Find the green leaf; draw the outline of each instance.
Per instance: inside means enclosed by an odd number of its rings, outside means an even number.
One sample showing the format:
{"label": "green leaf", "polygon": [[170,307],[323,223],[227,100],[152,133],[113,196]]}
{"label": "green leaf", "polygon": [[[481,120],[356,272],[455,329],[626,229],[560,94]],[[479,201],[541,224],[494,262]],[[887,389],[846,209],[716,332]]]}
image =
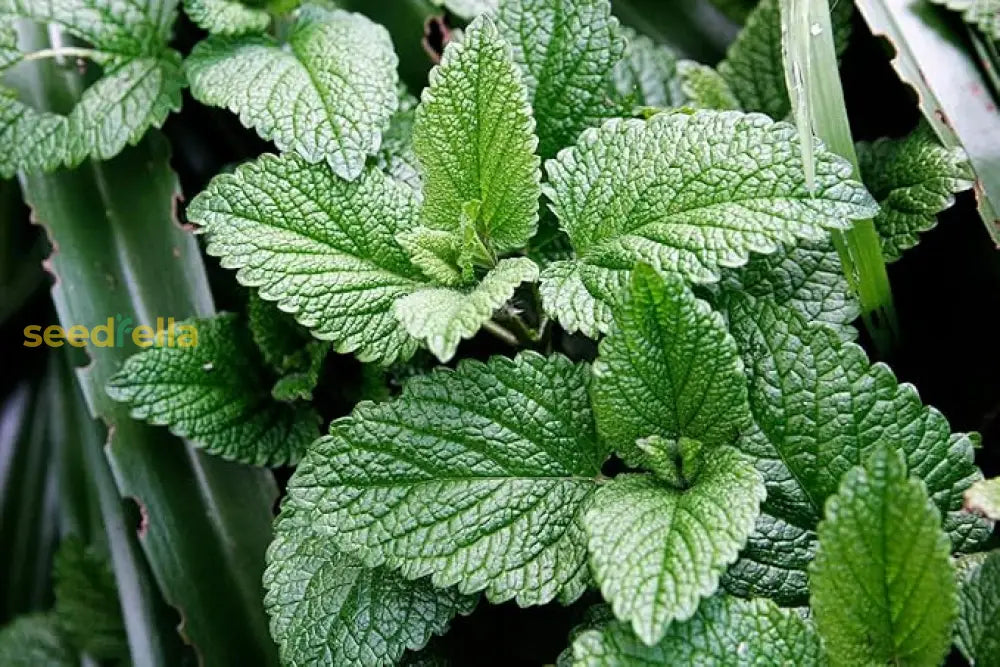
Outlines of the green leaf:
{"label": "green leaf", "polygon": [[398,105],[396,68],[398,63],[388,31],[361,15],[309,5],[299,10],[285,45],[266,35],[251,35],[240,37],[212,36],[197,45],[187,59],[186,70],[194,98],[205,104],[228,108],[239,115],[242,123],[284,151],[294,151],[311,163],[327,162],[339,177],[352,181],[362,174],[367,157],[378,152],[382,134]]}
{"label": "green leaf", "polygon": [[551,158],[561,149],[573,143],[581,131],[615,115],[618,110],[606,94],[607,82],[624,52],[624,41],[619,36],[617,20],[611,16],[611,3],[607,0],[507,0],[501,2],[496,17],[500,32],[512,46],[514,59],[519,66],[528,90],[528,98],[537,120],[538,149],[542,157]]}
{"label": "green leaf", "polygon": [[672,664],[697,665],[724,665],[736,667],[748,667],[760,665],[825,665],[826,661],[819,638],[811,624],[794,610],[778,608],[773,602],[763,599],[747,600],[719,595],[704,601],[690,620],[671,624],[662,640],[654,646],[644,645],[624,623],[613,623],[601,630],[591,630],[580,635],[573,644],[574,667],[635,667]]}
{"label": "green leaf", "polygon": [[903,454],[886,446],[879,446],[863,466],[852,468],[843,479],[838,494],[828,499],[824,520],[818,526],[819,548],[810,569],[811,606],[818,629],[833,663],[846,665],[877,664],[940,665],[947,653],[957,609],[957,587],[950,559],[950,542],[941,528],[940,514],[920,479],[909,479]]}
{"label": "green leaf", "polygon": [[1000,477],[984,480],[980,480],[971,485],[964,493],[964,508],[969,511],[975,512],[993,521],[1000,520]]}
{"label": "green leaf", "polygon": [[687,437],[711,446],[733,443],[738,435],[751,421],[743,365],[734,340],[728,333],[722,316],[694,296],[682,279],[673,274],[661,279],[649,266],[640,265],[634,272],[625,301],[615,312],[615,326],[601,344],[598,359],[594,366],[592,398],[600,435],[631,463],[643,458],[636,446],[637,440],[653,434],[672,439]]}
{"label": "green leaf", "polygon": [[454,232],[431,229],[424,227],[417,227],[401,231],[395,239],[409,254],[411,262],[433,283],[449,287],[460,287],[468,282],[465,269],[462,265],[462,253],[463,247],[462,238]]}
{"label": "green leaf", "polygon": [[794,126],[736,112],[700,111],[689,113],[661,113],[646,121],[617,119],[584,133],[578,145],[546,164],[549,180],[545,190],[579,257],[569,264],[553,263],[542,272],[543,294],[556,292],[548,283],[556,279],[572,289],[544,302],[546,310],[570,331],[607,332],[608,320],[590,318],[607,312],[593,301],[614,302],[627,273],[637,261],[649,263],[661,273],[677,272],[688,280],[704,283],[718,280],[720,267],[743,265],[752,251],[768,253],[799,238],[821,240],[825,229],[845,229],[851,219],[870,217],[878,211],[863,186],[851,180],[848,162],[816,146],[816,190],[809,194]]}
{"label": "green leaf", "polygon": [[395,178],[408,184],[418,192],[422,191],[422,181],[419,164],[413,146],[413,127],[416,116],[416,100],[407,93],[401,98],[400,108],[392,117],[388,128],[383,135],[382,142],[376,161],[378,167]]}
{"label": "green leaf", "polygon": [[888,261],[899,260],[903,251],[917,245],[920,233],[931,229],[936,223],[936,215],[954,204],[954,194],[972,187],[975,177],[961,148],[946,148],[939,143],[927,124],[922,124],[918,129],[902,139],[881,139],[871,144],[863,143],[857,145],[860,168],[865,185],[880,204],[880,211],[874,219],[875,226],[882,240],[883,253]]}
{"label": "green leaf", "polygon": [[77,649],[98,660],[128,660],[130,655],[122,613],[114,578],[105,561],[89,550],[79,538],[71,537],[64,540],[56,554],[53,567],[55,602],[54,614],[61,629]]}
{"label": "green leaf", "polygon": [[318,415],[309,407],[294,407],[273,401],[268,390],[270,384],[245,326],[234,315],[222,315],[209,319],[194,319],[178,324],[178,332],[182,326],[193,327],[196,332],[196,345],[190,348],[158,340],[156,346],[131,357],[107,384],[107,390],[112,399],[129,404],[131,415],[155,425],[168,425],[173,434],[194,440],[209,452],[230,460],[257,465],[276,465],[296,462],[310,442],[318,436]]}
{"label": "green leaf", "polygon": [[675,107],[683,104],[685,99],[677,69],[678,60],[676,55],[669,47],[656,43],[648,37],[623,26],[617,30],[626,40],[626,47],[622,58],[614,67],[610,80],[611,91],[614,96],[633,106],[640,107]]}
{"label": "green leaf", "polygon": [[236,0],[184,0],[184,10],[194,24],[212,34],[233,35],[264,32],[270,24],[271,18],[266,9]]}
{"label": "green leaf", "polygon": [[33,614],[15,619],[12,623],[0,630],[0,663],[7,667],[75,667],[79,665],[78,657],[69,645],[54,617],[49,614]]}
{"label": "green leaf", "polygon": [[368,569],[355,558],[338,551],[332,538],[313,531],[303,514],[286,505],[275,525],[275,539],[268,551],[268,567],[264,573],[265,604],[271,616],[271,632],[279,644],[283,664],[363,665],[377,667],[397,664],[405,649],[420,650],[433,634],[443,634],[454,615],[471,613],[478,597],[461,595],[453,589],[437,589],[426,580],[410,581],[385,568]]}
{"label": "green leaf", "polygon": [[264,300],[251,291],[247,308],[247,322],[252,338],[267,365],[276,373],[281,376],[272,388],[272,396],[279,401],[311,400],[312,391],[317,384],[329,347],[325,342],[315,340],[287,314],[281,312],[273,303]]}
{"label": "green leaf", "polygon": [[528,99],[528,92],[506,43],[490,18],[479,18],[467,29],[462,40],[448,43],[440,65],[430,73],[430,86],[424,90],[413,130],[413,145],[424,175],[424,203],[421,218],[428,228],[459,232],[464,207],[471,202],[480,202],[475,229],[495,253],[502,253],[525,246],[537,229],[540,172],[534,121]]}
{"label": "green leaf", "polygon": [[425,343],[430,351],[442,362],[447,362],[453,357],[461,340],[473,337],[484,324],[490,320],[495,312],[510,300],[518,286],[523,282],[532,282],[538,279],[538,267],[531,259],[521,257],[501,260],[475,287],[468,291],[445,287],[428,287],[420,289],[396,301],[393,308],[394,313],[409,334]]}
{"label": "green leaf", "polygon": [[766,493],[762,477],[736,449],[724,446],[707,450],[701,472],[688,489],[674,489],[651,476],[635,475],[619,476],[601,487],[584,516],[592,573],[619,620],[629,621],[641,641],[651,646],[659,642],[672,624],[693,616],[702,598],[713,594],[718,588],[720,576],[729,564],[735,561],[753,526]]}
{"label": "green leaf", "polygon": [[435,5],[442,6],[459,17],[465,19],[470,20],[481,14],[491,14],[495,12],[500,0],[431,0]]}
{"label": "green leaf", "polygon": [[1000,662],[1000,635],[996,631],[1000,624],[1000,551],[993,551],[988,554],[977,554],[980,558],[959,575],[959,614],[955,629],[955,643],[971,664],[984,667],[996,667]]}
{"label": "green leaf", "polygon": [[330,435],[316,442],[289,481],[289,500],[304,510],[313,529],[335,541],[338,548],[361,557],[367,566],[389,565],[411,580],[431,574],[436,587],[456,585],[463,594],[484,590],[493,603],[516,598],[520,605],[543,604],[558,596],[566,603],[583,593],[588,576],[581,512],[596,489],[596,479],[607,453],[597,440],[587,393],[590,369],[558,356],[546,358],[527,351],[513,360],[495,356],[486,363],[462,361],[454,371],[443,369],[410,379],[399,398],[380,404],[360,403],[350,417],[333,422]]}
{"label": "green leaf", "polygon": [[207,252],[221,258],[224,267],[238,269],[237,278],[244,285],[259,288],[260,297],[276,303],[320,339],[332,341],[338,353],[356,352],[363,361],[375,360],[385,363],[410,357],[417,348],[417,342],[407,334],[391,312],[393,301],[419,287],[424,280],[395,239],[396,234],[417,224],[418,204],[414,190],[370,167],[354,182],[342,181],[323,165],[311,165],[296,155],[264,156],[230,174],[217,176],[188,208],[188,218],[202,227],[208,235]]}
{"label": "green leaf", "polygon": [[330,347],[322,341],[311,341],[296,357],[297,363],[289,372],[277,380],[271,390],[271,395],[275,400],[289,402],[298,400],[307,401],[312,400],[312,393],[319,382],[321,372]]}
{"label": "green leaf", "polygon": [[953,11],[960,12],[966,22],[975,26],[988,36],[994,39],[1000,39],[1000,3],[996,0],[930,0],[936,4],[942,5]]}
{"label": "green leaf", "polygon": [[677,63],[677,73],[680,80],[680,86],[685,104],[690,107],[723,110],[740,110],[741,104],[726,81],[714,68],[689,60],[682,60]]}

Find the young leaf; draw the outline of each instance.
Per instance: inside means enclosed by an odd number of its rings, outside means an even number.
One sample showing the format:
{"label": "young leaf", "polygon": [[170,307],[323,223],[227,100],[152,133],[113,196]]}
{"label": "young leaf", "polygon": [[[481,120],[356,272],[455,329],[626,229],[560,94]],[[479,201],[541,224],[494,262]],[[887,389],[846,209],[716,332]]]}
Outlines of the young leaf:
{"label": "young leaf", "polygon": [[267,552],[268,566],[264,573],[265,604],[271,617],[271,632],[279,644],[283,664],[310,664],[388,666],[396,664],[406,649],[420,650],[433,635],[443,633],[454,615],[471,613],[478,597],[461,595],[453,589],[437,589],[426,580],[409,581],[387,568],[366,568],[360,561],[337,550],[334,539],[313,531],[303,513],[286,504],[275,524],[275,538]]}
{"label": "young leaf", "polygon": [[762,479],[751,463],[733,448],[724,446],[707,450],[701,471],[687,489],[673,488],[651,476],[631,475],[617,477],[601,487],[584,516],[592,571],[605,599],[611,603],[616,617],[629,622],[643,643],[652,646],[661,640],[671,624],[685,620],[695,612],[701,599],[716,592],[722,572],[735,560],[753,527],[766,491]]}
{"label": "young leaf", "polygon": [[312,409],[275,402],[268,391],[270,386],[245,326],[234,315],[223,315],[208,319],[198,319],[185,322],[197,330],[197,345],[193,347],[156,346],[129,358],[107,385],[108,394],[117,401],[129,403],[131,416],[158,425],[167,425],[174,434],[194,440],[209,452],[228,459],[256,465],[276,465],[297,461],[309,443],[318,436],[318,417]]}
{"label": "young leaf", "polygon": [[737,110],[742,109],[740,103],[724,78],[714,68],[689,60],[683,60],[677,63],[677,71],[680,82],[680,87],[686,105],[697,108],[724,110]]}
{"label": "young leaf", "polygon": [[846,161],[816,146],[816,190],[808,193],[795,129],[786,123],[774,123],[762,115],[733,112],[700,111],[693,113],[661,113],[648,121],[613,119],[598,129],[587,130],[576,147],[565,151],[546,165],[550,180],[545,190],[579,257],[569,263],[555,263],[542,272],[543,289],[550,294],[554,291],[546,282],[561,280],[565,292],[545,303],[546,311],[569,329],[578,328],[589,334],[608,330],[607,320],[589,321],[589,314],[603,314],[594,301],[614,302],[624,274],[638,261],[648,262],[661,273],[676,272],[688,280],[705,283],[717,280],[721,266],[739,266],[746,262],[751,251],[767,253],[798,239],[820,239],[824,229],[847,227],[851,218],[872,217],[878,209],[862,186],[850,179],[851,167]]}
{"label": "young leaf", "polygon": [[37,667],[42,664],[48,667],[77,667],[80,663],[78,657],[70,646],[54,617],[49,614],[33,614],[20,617],[0,630],[0,663],[6,667]]}
{"label": "young leaf", "polygon": [[264,32],[270,24],[271,18],[266,9],[236,0],[184,0],[184,10],[194,24],[212,34],[233,35]]}
{"label": "young leaf", "polygon": [[311,400],[312,392],[318,382],[320,373],[330,346],[324,342],[313,339],[306,330],[298,326],[290,316],[282,312],[272,303],[263,300],[256,294],[251,292],[247,308],[247,323],[252,337],[263,358],[273,371],[281,376],[272,389],[272,396],[279,401]]}
{"label": "young leaf", "polygon": [[409,380],[399,398],[382,404],[360,403],[350,417],[333,422],[330,435],[316,442],[289,482],[290,501],[305,511],[315,531],[335,541],[338,548],[361,557],[367,566],[389,565],[411,580],[431,574],[436,587],[456,585],[463,594],[483,590],[494,603],[516,598],[520,605],[543,604],[558,596],[567,603],[582,594],[588,577],[581,512],[596,488],[596,479],[607,453],[596,437],[587,391],[589,368],[558,356],[547,358],[524,352],[513,360],[494,356],[487,364],[465,360],[453,371],[443,369]]}
{"label": "young leaf", "polygon": [[654,42],[648,37],[623,26],[617,30],[626,39],[626,45],[622,59],[614,67],[610,80],[612,95],[636,107],[659,107],[663,108],[676,107],[685,103],[685,97],[681,87],[681,81],[677,70],[678,60],[676,54],[668,47]]}
{"label": "young leaf", "polygon": [[955,631],[955,643],[971,664],[992,667],[1000,663],[1000,635],[995,631],[1000,625],[1000,551],[991,551],[959,574],[959,613]]}
{"label": "young leaf", "polygon": [[528,97],[537,120],[538,150],[543,159],[552,157],[562,148],[573,143],[581,131],[614,115],[617,110],[607,97],[606,90],[609,77],[622,56],[625,47],[617,29],[618,23],[611,15],[611,3],[607,0],[506,0],[500,4],[496,19],[501,33],[512,46],[514,59],[519,66],[528,90]]}
{"label": "young leaf", "polygon": [[599,356],[593,368],[592,401],[601,437],[631,462],[641,461],[642,456],[636,445],[637,440],[653,434],[674,439],[684,436],[698,440],[707,446],[730,444],[751,421],[743,365],[734,341],[727,331],[723,318],[704,302],[697,299],[679,276],[669,274],[663,279],[650,267],[641,264],[633,273],[631,284],[624,302],[615,312],[615,328],[601,344]]}
{"label": "young leaf", "polygon": [[337,175],[349,181],[361,176],[367,156],[377,153],[383,132],[398,104],[396,67],[398,63],[388,31],[362,15],[308,5],[299,10],[285,46],[268,36],[252,35],[240,37],[212,36],[195,46],[185,65],[193,97],[206,104],[228,108],[239,115],[241,122],[284,151],[294,151],[311,163],[327,162]]}
{"label": "young leaf", "polygon": [[950,542],[941,529],[940,512],[929,499],[925,486],[919,479],[908,479],[906,461],[900,452],[880,444],[864,465],[849,470],[837,494],[827,501],[825,519],[818,526],[819,548],[810,569],[811,606],[819,632],[834,665],[887,664],[938,665],[943,661],[951,641],[951,628],[957,613],[957,588],[950,556]]}
{"label": "young leaf", "polygon": [[524,247],[537,229],[540,172],[535,127],[526,87],[512,58],[509,45],[504,41],[492,20],[484,17],[476,20],[466,31],[463,40],[449,43],[440,64],[431,73],[429,87],[424,90],[413,130],[413,145],[424,175],[424,204],[421,218],[425,227],[458,232],[464,208],[471,202],[479,202],[476,230],[496,253],[501,253]]}
{"label": "young leaf", "polygon": [[792,609],[781,609],[767,599],[746,600],[720,595],[704,601],[690,620],[671,624],[662,639],[655,646],[647,646],[623,623],[612,623],[601,629],[587,631],[579,636],[573,644],[574,667],[636,667],[671,664],[698,665],[725,665],[735,667],[750,667],[760,665],[824,665],[825,658],[820,640],[811,624]]}
{"label": "young leaf", "polygon": [[312,400],[312,393],[318,384],[321,372],[330,346],[321,341],[311,341],[296,356],[296,365],[290,367],[289,371],[275,382],[271,390],[271,394],[274,399],[279,401],[290,402],[298,400],[307,401]]}
{"label": "young leaf", "polygon": [[396,301],[392,310],[409,334],[425,343],[430,351],[442,362],[447,362],[453,357],[461,340],[471,338],[513,295],[517,287],[523,282],[532,282],[538,279],[538,267],[532,260],[524,257],[503,259],[469,292],[447,287],[428,287],[420,289]]}
{"label": "young leaf", "polygon": [[936,215],[954,204],[954,194],[973,187],[974,175],[962,150],[958,148],[947,149],[940,144],[925,123],[903,139],[882,139],[870,144],[862,143],[857,145],[861,173],[866,186],[880,204],[880,211],[874,219],[875,226],[882,240],[883,253],[888,261],[899,260],[903,251],[916,245],[919,239],[919,233],[931,229],[936,223]]}
{"label": "young leaf", "polygon": [[264,156],[230,174],[217,176],[188,208],[188,217],[208,234],[207,252],[221,258],[224,267],[240,269],[236,277],[242,284],[259,288],[259,295],[291,313],[318,338],[332,341],[338,353],[356,352],[363,361],[376,360],[385,363],[410,357],[418,345],[391,313],[393,301],[419,287],[425,281],[396,240],[396,234],[417,224],[418,204],[414,190],[370,167],[356,181],[344,182],[323,165],[311,165],[296,155]]}
{"label": "young leaf", "polygon": [[966,510],[978,513],[994,521],[1000,520],[1000,477],[984,480],[980,480],[971,485],[964,493],[964,506]]}
{"label": "young leaf", "polygon": [[53,567],[55,600],[54,615],[62,631],[77,649],[95,659],[104,661],[128,660],[130,653],[117,589],[113,575],[104,561],[89,550],[79,538],[69,537],[63,541],[56,554]]}

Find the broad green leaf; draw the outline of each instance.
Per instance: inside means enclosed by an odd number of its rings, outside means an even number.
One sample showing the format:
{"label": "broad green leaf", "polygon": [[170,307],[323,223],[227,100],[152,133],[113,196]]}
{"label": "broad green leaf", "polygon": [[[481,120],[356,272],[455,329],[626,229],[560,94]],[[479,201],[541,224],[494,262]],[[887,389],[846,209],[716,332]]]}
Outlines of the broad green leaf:
{"label": "broad green leaf", "polygon": [[108,383],[107,390],[112,399],[128,404],[132,416],[155,425],[166,425],[176,435],[191,439],[211,453],[232,460],[257,465],[276,465],[296,462],[310,442],[318,436],[318,415],[309,407],[288,405],[274,401],[269,392],[270,383],[245,325],[232,315],[221,315],[214,318],[189,320],[178,325],[192,327],[196,332],[196,346],[188,347],[157,340],[155,346],[131,357]]}
{"label": "broad green leaf", "polygon": [[941,527],[940,515],[921,480],[908,478],[905,458],[901,453],[882,444],[863,465],[851,469],[844,478],[838,493],[826,502],[825,518],[818,526],[819,548],[810,569],[811,609],[832,663],[840,665],[878,664],[939,665],[947,653],[957,609],[957,586],[950,558],[950,542]]}
{"label": "broad green leaf", "polygon": [[945,148],[937,140],[928,126],[923,125],[906,137],[899,139],[881,139],[873,143],[857,144],[857,150],[861,173],[866,186],[880,204],[880,211],[873,221],[882,240],[883,253],[888,261],[899,260],[903,251],[917,245],[920,233],[931,229],[936,223],[936,215],[954,204],[954,194],[973,187],[974,175],[961,148]]}
{"label": "broad green leaf", "polygon": [[355,558],[338,551],[333,538],[315,532],[299,512],[286,505],[275,525],[275,538],[268,551],[268,566],[264,573],[265,604],[271,616],[271,631],[278,643],[283,662],[290,665],[307,664],[386,666],[397,664],[405,649],[420,650],[433,634],[443,634],[454,615],[471,613],[478,597],[461,595],[452,589],[437,589],[426,580],[410,581],[385,568],[368,569]]}
{"label": "broad green leaf", "polygon": [[264,32],[270,24],[271,20],[269,13],[263,6],[256,6],[236,0],[184,0],[184,10],[193,23],[212,34],[233,35]]}
{"label": "broad green leaf", "polygon": [[421,226],[405,230],[396,235],[396,239],[409,255],[411,262],[434,284],[450,287],[461,287],[474,279],[471,265],[463,268],[463,240],[460,235],[453,232],[426,228]]}
{"label": "broad green leaf", "polygon": [[[726,59],[718,65],[718,70],[727,83],[745,111],[765,113],[776,120],[782,120],[788,117],[791,110],[785,79],[781,42],[780,0],[761,0],[748,17],[745,26],[728,50]],[[853,3],[844,1],[830,2],[831,14],[838,55],[846,48],[851,31],[851,19],[853,11]]]}
{"label": "broad green leaf", "polygon": [[201,226],[208,235],[208,253],[220,257],[224,267],[238,269],[237,278],[242,284],[259,288],[260,297],[276,303],[320,339],[332,341],[337,352],[356,352],[363,361],[375,360],[385,363],[410,357],[417,348],[417,342],[407,334],[391,312],[394,300],[411,292],[425,281],[395,239],[396,234],[417,224],[418,204],[413,189],[369,167],[352,183],[338,178],[324,165],[310,165],[297,155],[264,156],[230,174],[217,176],[187,209],[188,219]]}
{"label": "broad green leaf", "polygon": [[612,18],[610,0],[503,0],[495,17],[501,33],[512,46],[514,59],[520,67],[537,124],[538,150],[543,159],[553,157],[561,149],[573,143],[581,131],[615,115],[618,110],[606,93],[608,79],[623,55],[624,41],[619,36],[617,19]]}
{"label": "broad green leaf", "polygon": [[583,618],[570,632],[567,646],[559,655],[556,662],[556,667],[573,667],[573,647],[578,637],[589,630],[602,630],[616,619],[609,605],[601,603],[591,606],[584,611]]}
{"label": "broad green leaf", "polygon": [[783,606],[798,606],[808,604],[808,566],[815,556],[816,536],[814,530],[805,530],[768,514],[761,514],[737,562],[728,568],[722,579],[722,586],[729,592],[740,597],[751,598],[764,594]]}
{"label": "broad green leaf", "polygon": [[754,526],[765,491],[762,477],[736,449],[724,446],[705,450],[702,470],[687,489],[672,488],[651,475],[630,475],[618,477],[600,487],[584,517],[593,576],[619,619],[629,621],[641,641],[651,646],[659,642],[672,624],[693,616],[702,598],[713,594],[726,567],[734,561]]}
{"label": "broad green leaf", "polygon": [[54,617],[49,614],[34,614],[18,618],[0,630],[0,663],[7,667],[75,667],[80,664],[78,657],[70,646]]}
{"label": "broad green leaf", "polygon": [[955,630],[955,643],[971,664],[984,667],[996,667],[1000,662],[1000,633],[996,632],[1000,624],[1000,551],[993,551],[988,554],[975,554],[981,557],[959,574],[959,612]]}
{"label": "broad green leaf", "polygon": [[422,182],[419,163],[413,148],[413,127],[416,116],[416,100],[407,93],[400,101],[400,108],[390,119],[389,127],[383,135],[382,142],[376,161],[379,168],[395,178],[408,184],[418,192],[422,191]]}
{"label": "broad green leaf", "polygon": [[494,252],[501,253],[524,247],[537,229],[540,172],[534,121],[528,99],[528,92],[508,46],[491,19],[479,18],[466,30],[462,40],[448,43],[440,65],[430,73],[430,86],[424,90],[413,130],[413,145],[424,175],[424,203],[421,218],[425,226],[438,230],[459,231],[464,208],[472,202],[480,202],[475,228]]}
{"label": "broad green leaf", "polygon": [[206,104],[228,108],[239,115],[242,123],[284,151],[294,151],[311,163],[326,162],[339,177],[352,181],[362,174],[367,157],[378,152],[382,134],[398,104],[396,67],[398,63],[388,31],[361,15],[309,5],[299,10],[285,45],[264,34],[239,37],[212,36],[195,46],[185,65],[193,97]]}
{"label": "broad green leaf", "polygon": [[532,282],[538,279],[538,267],[531,259],[522,257],[501,260],[475,287],[467,291],[449,287],[424,287],[396,301],[392,310],[410,335],[424,342],[430,351],[442,362],[447,362],[453,357],[461,340],[473,337],[485,323],[491,319],[494,313],[510,300],[518,286],[523,282]]}
{"label": "broad green leaf", "polygon": [[660,665],[725,665],[735,667],[749,667],[761,665],[815,665],[820,667],[826,664],[821,642],[810,622],[802,618],[795,610],[778,608],[773,602],[764,599],[746,600],[720,595],[704,601],[690,620],[671,624],[663,638],[655,646],[646,646],[624,622],[613,623],[600,630],[590,630],[580,635],[573,644],[573,667],[636,667]]}
{"label": "broad green leaf", "polygon": [[86,547],[79,538],[70,537],[64,540],[56,554],[53,567],[55,601],[54,614],[61,630],[75,647],[92,658],[100,660],[128,660],[130,653],[115,580],[106,562]]}
{"label": "broad green leaf", "polygon": [[989,37],[995,39],[1000,39],[1000,3],[996,0],[930,0],[936,4],[942,5],[953,11],[960,12],[966,22],[975,26]]}
{"label": "broad green leaf", "polygon": [[615,326],[601,344],[598,358],[593,367],[592,399],[599,432],[603,438],[629,461],[642,460],[635,441],[651,435],[674,439],[685,437],[696,439],[707,446],[731,444],[751,421],[743,366],[734,339],[728,334],[723,318],[704,302],[697,299],[680,277],[673,275],[662,278],[646,265],[640,265],[634,272],[624,303],[615,310]]}
{"label": "broad green leaf", "polygon": [[546,358],[529,352],[512,359],[493,357],[489,362],[463,361],[454,371],[443,369],[410,379],[399,398],[380,404],[360,403],[350,417],[333,422],[330,435],[315,442],[289,482],[289,502],[302,509],[313,528],[348,553],[356,554],[369,566],[388,565],[410,580],[430,575],[436,587],[457,586],[463,594],[484,590],[493,603],[516,598],[520,605],[543,604],[557,596],[566,603],[582,594],[588,577],[581,513],[597,487],[596,480],[607,454],[596,437],[587,391],[590,369],[559,356]]}
{"label": "broad green leaf", "polygon": [[[816,146],[816,190],[808,193],[795,128],[757,114],[711,111],[688,113],[661,113],[647,121],[618,119],[584,132],[578,145],[546,163],[549,180],[545,190],[579,258],[551,265],[542,272],[543,295],[556,293],[557,298],[545,300],[545,310],[569,330],[607,331],[609,320],[590,318],[608,312],[596,301],[614,303],[620,286],[635,263],[646,262],[662,273],[675,272],[692,281],[704,283],[718,280],[720,268],[739,266],[747,262],[751,251],[770,254],[782,243],[823,238],[824,229],[843,229],[854,219],[875,215],[875,203],[860,184],[850,180],[851,168],[846,161]],[[571,289],[557,293],[549,283],[555,279]]]}
{"label": "broad green leaf", "polygon": [[739,110],[742,106],[724,78],[714,68],[689,60],[682,60],[677,63],[677,74],[680,81],[680,87],[685,104],[690,107],[723,110]]}
{"label": "broad green leaf", "polygon": [[964,505],[965,509],[982,515],[993,521],[1000,521],[1000,477],[990,479],[980,480],[971,485],[964,493]]}
{"label": "broad green leaf", "polygon": [[495,12],[500,0],[431,0],[434,4],[442,6],[448,10],[461,18],[470,20],[481,14],[491,14]]}
{"label": "broad green leaf", "polygon": [[676,54],[667,46],[656,43],[648,37],[626,27],[619,27],[619,32],[626,39],[626,46],[622,59],[615,65],[610,78],[610,88],[614,96],[633,106],[642,107],[674,107],[682,105],[685,101],[677,68],[678,62]]}

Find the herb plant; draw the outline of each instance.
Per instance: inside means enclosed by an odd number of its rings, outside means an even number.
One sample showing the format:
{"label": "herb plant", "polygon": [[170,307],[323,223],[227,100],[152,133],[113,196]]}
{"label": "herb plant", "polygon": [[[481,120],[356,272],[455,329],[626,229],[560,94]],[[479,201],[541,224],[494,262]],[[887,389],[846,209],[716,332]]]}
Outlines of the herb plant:
{"label": "herb plant", "polygon": [[[924,120],[905,135],[859,142],[842,156],[815,137],[843,108],[809,109],[788,37],[789,1],[719,2],[725,14],[745,24],[719,63],[697,63],[619,21],[609,0],[438,1],[453,23],[422,92],[398,75],[400,38],[349,2],[187,0],[183,9],[203,37],[182,56],[170,41],[178,7],[168,0],[0,2],[0,62],[9,69],[0,106],[0,175],[19,174],[24,195],[56,247],[54,302],[63,325],[114,304],[144,317],[169,308],[197,331],[197,345],[89,351],[94,365],[77,375],[86,403],[67,384],[66,360],[52,362],[50,384],[90,430],[80,446],[83,495],[98,499],[98,519],[66,531],[54,560],[54,603],[0,630],[0,664],[166,664],[407,665],[477,664],[449,641],[489,606],[564,610],[574,622],[558,665],[736,664],[943,664],[953,647],[972,664],[999,664],[1000,561],[991,538],[1000,492],[975,464],[978,434],[961,432],[858,343],[857,317],[874,326],[865,290],[901,258],[977,178],[960,147],[944,147]],[[183,214],[212,263],[215,293],[230,312],[215,312],[194,238],[164,217],[177,191],[157,128],[179,107],[185,85],[194,101],[272,145],[210,174]],[[830,64],[852,40],[853,4],[830,6]],[[212,573],[190,571],[199,539],[219,556],[212,596],[197,589]],[[73,216],[87,195],[109,212],[91,228]],[[161,207],[147,228],[122,224],[127,207]],[[119,494],[139,500],[139,534],[127,532]],[[860,270],[850,259],[862,226],[876,243]],[[84,409],[110,429],[107,459],[93,454],[101,446]],[[143,188],[142,173],[163,181],[145,200],[112,188]],[[67,57],[95,64],[82,74],[55,69]],[[207,518],[192,540],[183,524],[187,514]],[[42,23],[63,42],[43,47]]]}

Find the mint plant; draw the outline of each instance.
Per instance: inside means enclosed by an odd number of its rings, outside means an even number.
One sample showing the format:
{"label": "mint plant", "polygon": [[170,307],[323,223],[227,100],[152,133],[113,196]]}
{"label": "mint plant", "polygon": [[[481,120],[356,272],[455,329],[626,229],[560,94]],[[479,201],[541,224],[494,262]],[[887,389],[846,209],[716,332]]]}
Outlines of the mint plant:
{"label": "mint plant", "polygon": [[[543,662],[574,666],[672,664],[944,664],[953,649],[972,664],[993,664],[1000,625],[1000,577],[992,523],[1000,514],[996,485],[977,466],[978,434],[962,432],[859,343],[857,277],[842,262],[842,238],[861,221],[877,232],[879,263],[901,261],[977,178],[960,148],[943,146],[925,122],[897,136],[856,143],[857,165],[812,135],[782,53],[782,10],[779,0],[717,3],[744,26],[718,65],[694,62],[652,36],[620,23],[610,0],[443,1],[446,43],[422,90],[411,90],[397,71],[400,36],[351,2],[188,0],[183,9],[202,32],[184,61],[169,43],[176,3],[0,5],[2,60],[12,80],[0,136],[8,168],[34,197],[55,190],[65,167],[115,165],[177,106],[183,85],[200,105],[216,107],[244,142],[268,141],[273,149],[213,173],[183,212],[211,262],[222,313],[195,297],[183,321],[198,342],[93,354],[106,424],[177,436],[171,445],[223,472],[164,467],[194,496],[239,485],[259,491],[243,506],[207,503],[204,514],[219,527],[205,542],[224,545],[248,533],[246,553],[221,565],[236,570],[229,600],[270,622],[260,664],[317,665],[470,664],[455,638],[482,614],[540,606],[565,621]],[[243,664],[242,642],[212,644],[207,605],[190,644],[147,649],[198,589],[162,565],[174,552],[139,547],[146,534],[183,521],[139,508],[138,543],[126,541],[117,502],[136,467],[122,470],[120,453],[93,484],[115,529],[84,541],[83,518],[54,558],[55,603],[0,629],[0,663],[175,663],[186,650],[207,664]],[[18,84],[18,67],[66,57],[84,57],[102,67],[66,116],[41,107],[61,105]],[[31,21],[57,24],[84,45],[25,50]],[[852,3],[831,6],[830,65],[851,43]],[[117,256],[108,284],[137,273],[128,242]],[[142,66],[160,72],[124,79],[123,70]],[[264,468],[258,482],[237,482],[250,467]],[[273,525],[269,536],[250,530],[260,516]],[[71,205],[40,208],[64,221]],[[91,269],[85,257],[71,267],[81,276]],[[168,253],[201,262],[177,244]]]}

